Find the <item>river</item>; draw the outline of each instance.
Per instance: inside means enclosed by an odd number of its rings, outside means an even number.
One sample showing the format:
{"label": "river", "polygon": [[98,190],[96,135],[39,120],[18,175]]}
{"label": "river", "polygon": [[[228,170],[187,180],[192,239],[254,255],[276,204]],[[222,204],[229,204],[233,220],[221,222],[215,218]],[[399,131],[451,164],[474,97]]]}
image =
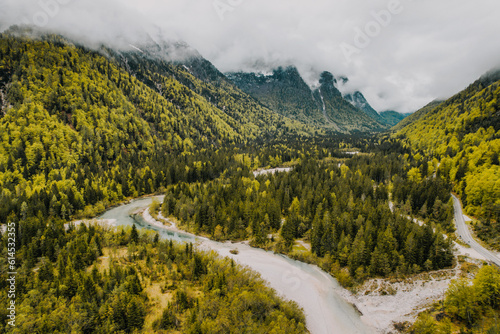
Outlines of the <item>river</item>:
{"label": "river", "polygon": [[[346,302],[337,292],[340,288],[338,282],[329,275],[315,266],[290,259],[284,256],[251,247],[242,243],[220,243],[186,233],[175,231],[170,231],[165,228],[154,226],[139,217],[136,222],[131,216],[131,214],[150,205],[153,197],[135,200],[123,205],[110,209],[98,218],[114,220],[116,225],[129,225],[136,223],[140,227],[158,231],[162,237],[183,242],[194,242],[200,249],[209,250],[214,250],[222,256],[230,257],[240,264],[245,265],[260,273],[262,278],[266,280],[272,288],[285,298],[296,302],[304,309],[307,327],[312,334],[354,334],[375,333],[374,329],[365,324],[353,306]],[[236,248],[240,251],[236,256],[229,251]]]}

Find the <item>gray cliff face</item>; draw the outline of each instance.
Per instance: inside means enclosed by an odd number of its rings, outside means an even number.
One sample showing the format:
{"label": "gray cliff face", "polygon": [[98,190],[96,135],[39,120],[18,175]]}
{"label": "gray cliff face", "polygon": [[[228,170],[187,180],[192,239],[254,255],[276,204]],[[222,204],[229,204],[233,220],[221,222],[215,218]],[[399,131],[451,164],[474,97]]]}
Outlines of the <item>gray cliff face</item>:
{"label": "gray cliff face", "polygon": [[[228,78],[243,91],[256,99],[265,106],[282,115],[296,119],[307,124],[312,124],[342,133],[379,131],[386,128],[381,119],[375,111],[371,114],[367,113],[344,97],[337,87],[340,79],[346,81],[346,77],[337,79],[331,72],[322,72],[319,78],[319,86],[312,88],[308,86],[296,68],[291,66],[285,68],[279,67],[270,74],[246,73],[241,72],[233,73],[225,73]],[[365,105],[370,108],[368,102],[363,98]]]}

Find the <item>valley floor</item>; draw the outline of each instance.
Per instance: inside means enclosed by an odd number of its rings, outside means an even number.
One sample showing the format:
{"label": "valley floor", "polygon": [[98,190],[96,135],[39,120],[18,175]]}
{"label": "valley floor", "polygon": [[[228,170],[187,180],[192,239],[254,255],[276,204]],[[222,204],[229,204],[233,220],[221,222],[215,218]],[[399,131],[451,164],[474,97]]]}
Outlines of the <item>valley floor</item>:
{"label": "valley floor", "polygon": [[[361,321],[373,329],[363,328],[363,333],[370,333],[374,331],[378,333],[396,333],[395,324],[412,323],[420,313],[438,300],[442,300],[451,281],[463,275],[467,275],[458,262],[455,268],[416,275],[405,280],[383,279],[371,279],[367,281],[353,292],[335,284],[333,293],[348,303],[354,305],[361,314]],[[265,251],[251,248],[247,242],[233,243],[229,242],[223,243],[214,242],[209,239],[198,237],[198,247],[209,250],[214,250],[224,256],[228,256],[239,261],[249,253]],[[271,284],[277,291],[289,298],[285,290],[301,288],[308,285],[303,281],[310,280],[297,271],[282,271],[275,280],[280,284]],[[177,227],[175,223],[159,214],[156,218],[152,217],[148,209],[139,209],[135,214],[140,213],[145,221],[150,225],[175,232],[186,233]],[[469,261],[479,263],[485,259],[471,248],[455,243],[455,256]],[[323,333],[321,328],[311,329],[311,333]],[[251,261],[242,261],[259,272],[259,268],[252,267]],[[345,313],[343,302],[336,306]],[[301,241],[303,248],[309,249],[309,244]],[[236,254],[230,252],[236,249],[240,251]],[[305,308],[309,305],[303,302],[301,306]],[[259,266],[266,266],[266,263],[258,263]],[[309,324],[319,319],[310,319]],[[311,315],[310,310],[304,310]],[[324,319],[319,311],[319,317]],[[351,313],[347,317],[354,317]]]}
{"label": "valley floor", "polygon": [[[412,322],[416,319],[417,315],[438,300],[442,299],[451,281],[459,277],[462,272],[458,264],[455,268],[416,275],[405,280],[373,279],[367,281],[361,286],[354,293],[337,285],[334,291],[349,303],[354,305],[362,315],[361,319],[378,333],[392,333],[396,332],[394,325],[407,322]],[[150,215],[149,210],[144,210],[142,214],[144,219],[152,225],[165,228],[174,231],[181,232],[174,224],[160,214],[160,220],[169,221],[172,226],[164,226],[162,222],[155,219]],[[479,254],[475,254],[473,250],[460,245],[456,244],[455,254],[470,257],[472,261],[482,260]],[[233,243],[227,242],[232,248],[241,250],[251,247],[244,243]],[[242,256],[229,253],[230,247],[223,251],[220,255],[229,256],[237,260]],[[214,249],[211,241],[207,240],[198,245],[203,248]],[[291,275],[290,283],[295,276]],[[222,249],[216,249],[219,253]]]}
{"label": "valley floor", "polygon": [[[245,265],[260,273],[262,277],[269,282],[270,286],[287,299],[294,300],[303,308],[306,315],[307,326],[312,334],[335,334],[364,333],[369,334],[379,332],[370,327],[365,319],[361,320],[355,310],[340,294],[348,291],[340,287],[332,277],[319,269],[318,267],[292,260],[284,256],[267,252],[261,249],[249,246],[247,242],[232,243],[228,241],[223,243],[210,240],[202,237],[197,237],[197,245],[199,249],[215,251],[225,257],[230,257],[240,264]],[[190,234],[180,230],[170,221],[159,214],[158,218],[163,221],[167,221],[171,223],[169,227],[152,217],[147,208],[142,213],[143,220],[154,226],[177,232]]]}

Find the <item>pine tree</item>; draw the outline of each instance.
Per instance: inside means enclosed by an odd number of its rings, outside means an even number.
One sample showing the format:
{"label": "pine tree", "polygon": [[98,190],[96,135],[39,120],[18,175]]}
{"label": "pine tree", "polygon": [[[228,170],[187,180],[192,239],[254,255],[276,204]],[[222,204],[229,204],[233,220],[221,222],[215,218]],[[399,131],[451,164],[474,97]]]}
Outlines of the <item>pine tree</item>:
{"label": "pine tree", "polygon": [[288,219],[286,219],[281,229],[281,236],[283,239],[287,247],[291,247],[293,245],[294,241],[294,229],[293,222],[292,222]]}
{"label": "pine tree", "polygon": [[129,331],[137,330],[142,328],[144,323],[146,313],[144,305],[138,297],[133,296],[128,303],[126,309],[127,325]]}
{"label": "pine tree", "polygon": [[131,242],[136,243],[138,243],[139,237],[137,229],[135,224],[133,224],[132,227],[130,235],[130,238]]}

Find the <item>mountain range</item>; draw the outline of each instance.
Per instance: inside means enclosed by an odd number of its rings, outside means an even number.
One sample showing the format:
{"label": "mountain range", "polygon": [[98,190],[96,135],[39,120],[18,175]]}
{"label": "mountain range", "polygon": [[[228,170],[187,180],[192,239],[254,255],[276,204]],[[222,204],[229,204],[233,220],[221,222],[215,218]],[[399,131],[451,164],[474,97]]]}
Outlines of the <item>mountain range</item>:
{"label": "mountain range", "polygon": [[235,83],[240,89],[256,99],[270,109],[284,116],[299,120],[307,124],[312,124],[327,129],[344,133],[382,131],[393,125],[374,110],[367,101],[361,92],[357,91],[352,93],[342,94],[338,87],[339,81],[345,83],[348,79],[344,77],[336,78],[332,73],[325,71],[318,76],[318,85],[310,87],[301,76],[297,68],[290,66],[288,67],[279,67],[268,74],[237,72],[226,73],[227,77]]}
{"label": "mountain range", "polygon": [[[249,95],[263,107],[285,117],[290,120],[295,120],[304,125],[311,125],[321,129],[344,133],[359,132],[376,132],[386,129],[389,125],[368,103],[361,92],[355,92],[351,94],[343,94],[338,90],[337,79],[329,72],[322,73],[318,79],[319,86],[312,88],[307,85],[296,68],[291,66],[285,68],[279,67],[268,76],[251,73],[222,73],[212,64],[186,43],[147,39],[133,46],[131,50],[119,52],[119,58],[126,61],[122,65],[128,67],[133,71],[144,73],[143,68],[148,67],[150,72],[162,73],[166,75],[174,75],[176,80],[210,101],[220,100],[227,91],[240,90],[244,93],[237,98],[247,100]],[[197,89],[201,81],[205,85],[204,89]],[[340,76],[339,80],[345,83],[348,79]],[[181,71],[173,71],[171,67],[177,67]],[[151,80],[139,75],[143,79],[150,83]],[[109,54],[116,53],[110,50]],[[245,109],[253,111],[250,107]],[[310,127],[307,131],[312,132]]]}
{"label": "mountain range", "polygon": [[0,35],[0,180],[2,191],[0,195],[0,217],[3,222],[12,211],[21,212],[21,207],[29,207],[27,214],[55,214],[65,217],[82,211],[91,216],[95,209],[99,211],[112,202],[153,192],[162,184],[192,180],[204,168],[207,178],[220,172],[222,162],[209,157],[222,148],[242,145],[259,140],[270,140],[292,136],[296,138],[323,133],[319,129],[279,115],[263,106],[233,85],[210,64],[194,53],[185,64],[167,57],[171,53],[186,51],[184,44],[168,48],[156,43],[134,46],[127,50],[119,50],[104,46],[94,49],[87,48],[58,35],[39,34],[27,28],[14,28]]}
{"label": "mountain range", "polygon": [[408,117],[412,115],[411,113],[401,113],[391,110],[381,111],[380,115],[384,121],[384,123],[392,127],[395,126],[401,122]]}

